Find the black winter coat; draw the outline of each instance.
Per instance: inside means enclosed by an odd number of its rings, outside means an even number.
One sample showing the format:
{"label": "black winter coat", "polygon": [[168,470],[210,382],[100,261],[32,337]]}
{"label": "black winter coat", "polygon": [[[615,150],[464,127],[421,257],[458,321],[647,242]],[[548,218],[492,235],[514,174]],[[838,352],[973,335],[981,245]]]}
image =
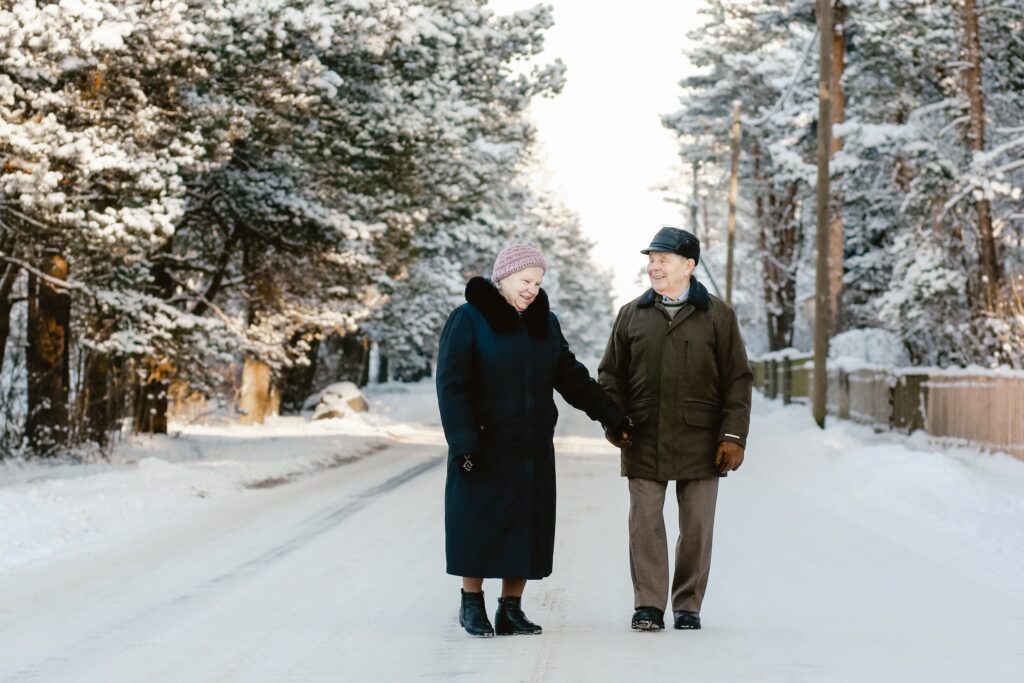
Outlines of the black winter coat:
{"label": "black winter coat", "polygon": [[[445,501],[446,558],[448,574],[470,577],[540,579],[552,573],[556,497],[553,437],[557,414],[552,391],[557,390],[568,402],[608,428],[617,425],[624,415],[572,354],[543,290],[521,317],[485,278],[473,278],[466,287],[466,302],[451,314],[441,334],[436,377],[440,414],[449,449]],[[472,470],[466,473],[460,467],[465,453],[474,453]]]}

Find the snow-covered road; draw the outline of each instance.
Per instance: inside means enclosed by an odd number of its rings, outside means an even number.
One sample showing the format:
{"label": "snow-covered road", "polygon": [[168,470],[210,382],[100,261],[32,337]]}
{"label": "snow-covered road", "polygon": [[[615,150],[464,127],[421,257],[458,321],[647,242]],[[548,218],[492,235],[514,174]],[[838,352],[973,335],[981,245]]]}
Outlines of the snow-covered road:
{"label": "snow-covered road", "polygon": [[[627,628],[632,609],[626,549],[626,492],[615,454],[585,417],[563,407],[556,446],[559,453],[559,516],[554,575],[528,586],[523,606],[546,630],[540,637],[471,639],[456,624],[459,581],[444,574],[442,528],[443,446],[436,426],[406,430],[385,448],[291,481],[209,501],[191,513],[105,539],[103,543],[16,567],[0,576],[0,681],[400,681],[413,680],[575,681],[680,680],[703,681],[1017,681],[1024,665],[1024,462],[968,452],[921,450],[921,444],[842,424],[820,433],[802,410],[757,400],[747,463],[721,486],[711,581],[703,612],[703,631],[636,633]],[[498,582],[486,582],[485,591],[493,610]],[[285,450],[301,448],[300,436],[280,441]]]}

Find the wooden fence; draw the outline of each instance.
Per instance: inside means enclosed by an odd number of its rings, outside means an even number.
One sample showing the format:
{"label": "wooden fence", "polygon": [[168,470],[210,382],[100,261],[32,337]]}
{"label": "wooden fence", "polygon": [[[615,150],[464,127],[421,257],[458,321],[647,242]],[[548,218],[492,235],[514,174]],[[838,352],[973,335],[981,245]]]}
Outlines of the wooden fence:
{"label": "wooden fence", "polygon": [[[921,430],[944,441],[967,444],[987,450],[1004,451],[1024,460],[1024,374],[965,370],[948,371],[923,368],[865,368],[848,371],[842,368],[829,368],[827,406],[830,414],[871,426],[879,430],[893,429],[906,433]],[[782,398],[784,403],[807,403],[813,389],[813,357],[802,355],[775,357],[752,361],[755,386],[770,398]]]}

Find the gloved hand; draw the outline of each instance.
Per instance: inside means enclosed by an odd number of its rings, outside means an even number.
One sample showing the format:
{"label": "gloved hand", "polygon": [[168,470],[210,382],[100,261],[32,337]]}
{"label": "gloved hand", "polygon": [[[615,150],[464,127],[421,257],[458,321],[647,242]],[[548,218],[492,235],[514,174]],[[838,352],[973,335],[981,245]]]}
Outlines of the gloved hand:
{"label": "gloved hand", "polygon": [[635,427],[629,416],[625,417],[614,427],[605,431],[605,437],[611,444],[618,448],[626,448],[632,445],[632,438]]}
{"label": "gloved hand", "polygon": [[740,467],[744,459],[744,448],[733,442],[725,441],[721,441],[716,452],[715,465],[720,473],[724,474],[730,471],[735,471]]}
{"label": "gloved hand", "polygon": [[471,459],[477,456],[473,453],[471,453],[461,455],[461,460],[459,464],[459,468],[465,473],[469,473],[472,469],[474,465]]}

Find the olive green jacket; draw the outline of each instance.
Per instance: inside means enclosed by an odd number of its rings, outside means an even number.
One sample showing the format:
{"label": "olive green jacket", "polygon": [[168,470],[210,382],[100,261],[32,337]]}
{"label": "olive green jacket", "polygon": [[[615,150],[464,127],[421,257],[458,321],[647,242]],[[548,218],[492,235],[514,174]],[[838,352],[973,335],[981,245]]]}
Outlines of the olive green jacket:
{"label": "olive green jacket", "polygon": [[687,302],[672,319],[660,303],[660,298],[652,289],[620,309],[599,369],[598,380],[636,424],[632,446],[621,451],[621,475],[657,481],[710,478],[720,476],[713,463],[719,441],[731,441],[745,448],[751,408],[752,375],[734,311],[710,293],[693,277]]}

